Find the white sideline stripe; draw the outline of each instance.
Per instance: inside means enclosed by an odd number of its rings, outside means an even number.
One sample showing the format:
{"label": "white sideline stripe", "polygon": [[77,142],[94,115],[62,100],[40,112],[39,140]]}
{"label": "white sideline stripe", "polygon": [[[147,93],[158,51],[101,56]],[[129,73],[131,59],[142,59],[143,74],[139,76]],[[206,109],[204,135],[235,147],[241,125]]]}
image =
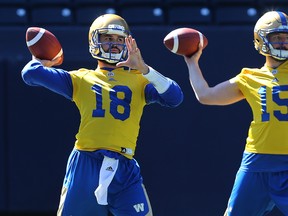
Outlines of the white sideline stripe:
{"label": "white sideline stripe", "polygon": [[203,47],[203,41],[204,43],[203,38],[203,34],[200,32],[198,32],[201,46]]}
{"label": "white sideline stripe", "polygon": [[41,38],[45,31],[45,29],[41,28],[37,35],[31,40],[26,42],[28,47],[33,45],[38,42]]}
{"label": "white sideline stripe", "polygon": [[179,43],[178,35],[176,34],[174,34],[173,37],[173,41],[174,41],[173,45],[173,49],[171,50],[174,54],[175,53],[178,51]]}
{"label": "white sideline stripe", "polygon": [[52,61],[59,57],[63,54],[63,50],[61,49],[57,55],[50,61]]}

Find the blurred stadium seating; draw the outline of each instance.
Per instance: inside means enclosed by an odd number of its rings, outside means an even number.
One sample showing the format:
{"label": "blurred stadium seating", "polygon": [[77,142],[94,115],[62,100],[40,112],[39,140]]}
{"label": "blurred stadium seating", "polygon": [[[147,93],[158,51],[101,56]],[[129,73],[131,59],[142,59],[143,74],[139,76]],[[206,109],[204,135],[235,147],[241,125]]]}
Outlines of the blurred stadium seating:
{"label": "blurred stadium seating", "polygon": [[276,1],[272,0],[0,0],[0,25],[31,25],[33,24],[38,25],[42,24],[49,25],[89,25],[94,18],[103,13],[116,13],[128,19],[131,25],[165,25],[192,24],[215,25],[230,25],[234,23],[239,24],[254,24],[255,20],[265,12],[269,10],[281,10],[286,11],[288,8],[288,0],[280,0]]}

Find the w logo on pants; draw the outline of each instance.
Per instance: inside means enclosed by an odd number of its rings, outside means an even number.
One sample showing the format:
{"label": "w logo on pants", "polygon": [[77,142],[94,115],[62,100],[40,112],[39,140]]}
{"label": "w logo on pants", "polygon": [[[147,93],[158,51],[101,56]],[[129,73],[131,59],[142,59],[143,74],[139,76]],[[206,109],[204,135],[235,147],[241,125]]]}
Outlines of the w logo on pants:
{"label": "w logo on pants", "polygon": [[142,213],[144,210],[144,203],[141,203],[137,204],[133,206],[137,213],[138,212],[139,214],[140,210]]}

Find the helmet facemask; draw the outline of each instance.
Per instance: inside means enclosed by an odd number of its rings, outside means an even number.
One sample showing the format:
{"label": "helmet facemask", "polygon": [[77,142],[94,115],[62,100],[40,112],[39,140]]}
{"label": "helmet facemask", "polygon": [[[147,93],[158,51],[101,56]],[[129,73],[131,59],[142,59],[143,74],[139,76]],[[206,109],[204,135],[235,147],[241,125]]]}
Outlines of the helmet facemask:
{"label": "helmet facemask", "polygon": [[[279,29],[274,29],[272,30],[263,32],[261,29],[259,32],[259,37],[261,37],[263,41],[263,45],[261,47],[261,52],[266,53],[270,56],[278,60],[284,60],[288,59],[288,50],[287,50],[282,46],[288,44],[288,42],[270,42],[269,39],[269,35],[277,32],[282,33],[286,33],[288,36],[288,29],[286,29],[286,31]],[[279,48],[275,48],[272,46],[276,44],[280,44]]]}

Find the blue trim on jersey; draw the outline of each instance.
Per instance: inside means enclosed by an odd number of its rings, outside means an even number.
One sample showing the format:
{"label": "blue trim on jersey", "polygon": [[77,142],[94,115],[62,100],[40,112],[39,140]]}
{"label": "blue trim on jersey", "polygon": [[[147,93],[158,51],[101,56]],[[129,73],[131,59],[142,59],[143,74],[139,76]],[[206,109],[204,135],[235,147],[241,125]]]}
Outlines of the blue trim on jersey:
{"label": "blue trim on jersey", "polygon": [[163,93],[161,94],[158,93],[154,86],[150,83],[146,85],[145,92],[145,97],[147,104],[155,103],[156,102],[163,106],[170,107],[175,107],[182,103],[184,97],[181,89],[176,82],[172,80],[172,82],[168,89]]}
{"label": "blue trim on jersey", "polygon": [[288,155],[281,155],[263,154],[259,154],[244,152],[243,155],[241,164],[240,169],[241,170],[248,172],[271,172],[288,171]]}
{"label": "blue trim on jersey", "polygon": [[62,69],[58,69],[54,68],[44,67],[40,62],[36,60],[31,60],[33,61],[28,62],[22,71],[22,77],[25,83],[32,86],[41,86],[46,88],[67,98],[68,99],[72,100],[73,90],[72,80],[70,74],[66,71]]}
{"label": "blue trim on jersey", "polygon": [[[32,86],[42,86],[71,100],[72,100],[73,90],[72,80],[70,75],[66,70],[60,69],[45,67],[37,60],[29,61],[22,71],[22,77],[25,83]],[[152,84],[146,85],[145,90],[145,97],[147,104],[154,103],[158,103],[164,106],[171,107],[175,107],[179,105],[183,100],[183,94],[181,89],[176,82],[172,81],[172,83],[167,90],[167,91],[160,95]]]}

